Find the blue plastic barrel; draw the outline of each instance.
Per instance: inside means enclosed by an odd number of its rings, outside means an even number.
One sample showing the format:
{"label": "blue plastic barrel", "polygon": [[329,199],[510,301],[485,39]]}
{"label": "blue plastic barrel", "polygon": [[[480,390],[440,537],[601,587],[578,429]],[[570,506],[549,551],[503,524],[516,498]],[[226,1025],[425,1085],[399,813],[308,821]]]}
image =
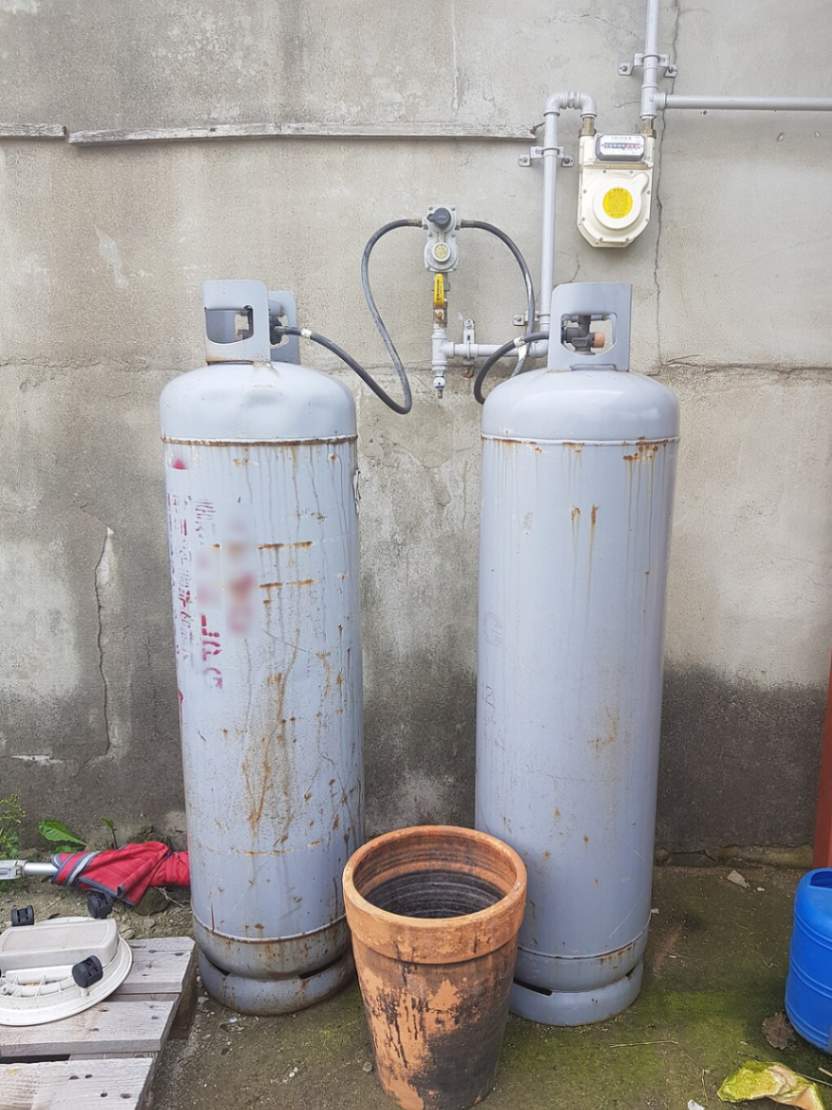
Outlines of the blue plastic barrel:
{"label": "blue plastic barrel", "polygon": [[786,1010],[789,1020],[801,1036],[825,1052],[832,1052],[832,869],[823,868],[810,871],[800,880],[795,897],[793,930],[790,949],[790,964],[786,987]]}

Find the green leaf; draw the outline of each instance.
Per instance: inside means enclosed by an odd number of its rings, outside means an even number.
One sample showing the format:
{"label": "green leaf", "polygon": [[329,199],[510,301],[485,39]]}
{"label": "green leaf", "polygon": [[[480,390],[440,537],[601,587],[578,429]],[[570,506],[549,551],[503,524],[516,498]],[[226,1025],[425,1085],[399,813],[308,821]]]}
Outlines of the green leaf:
{"label": "green leaf", "polygon": [[113,848],[118,849],[119,848],[115,825],[112,819],[105,817],[101,817],[100,820],[103,825],[107,828],[110,834]]}
{"label": "green leaf", "polygon": [[86,842],[71,830],[62,822],[52,819],[46,819],[38,822],[38,829],[42,837],[56,847],[55,851],[72,851],[85,847]]}

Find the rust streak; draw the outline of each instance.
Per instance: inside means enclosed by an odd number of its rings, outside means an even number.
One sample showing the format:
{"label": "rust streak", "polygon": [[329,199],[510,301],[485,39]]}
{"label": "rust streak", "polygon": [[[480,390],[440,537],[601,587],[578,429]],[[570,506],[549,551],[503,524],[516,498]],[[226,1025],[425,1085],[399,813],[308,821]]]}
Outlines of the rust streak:
{"label": "rust streak", "polygon": [[242,440],[186,439],[167,436],[161,436],[162,442],[175,444],[214,447],[229,447],[242,448],[257,447],[290,448],[302,446],[312,446],[335,443],[353,442],[357,439],[357,435],[352,435],[294,440],[260,440],[256,441]]}
{"label": "rust streak", "polygon": [[305,540],[301,541],[264,543],[256,545],[259,550],[291,548],[307,549],[311,547],[314,541],[310,540]]}
{"label": "rust streak", "polygon": [[260,589],[280,589],[290,587],[295,587],[299,588],[308,587],[314,584],[316,580],[310,578],[306,579],[270,582],[258,584]]}

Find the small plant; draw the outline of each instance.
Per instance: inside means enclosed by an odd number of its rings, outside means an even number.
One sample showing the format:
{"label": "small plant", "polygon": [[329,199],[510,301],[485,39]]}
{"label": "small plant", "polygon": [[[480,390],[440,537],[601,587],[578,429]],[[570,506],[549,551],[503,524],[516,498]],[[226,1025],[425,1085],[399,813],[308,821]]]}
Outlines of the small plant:
{"label": "small plant", "polygon": [[105,817],[101,817],[100,820],[101,824],[105,826],[109,832],[112,842],[112,849],[118,849],[119,845],[115,825],[112,819]]}
{"label": "small plant", "polygon": [[38,830],[41,836],[49,842],[51,850],[54,854],[69,852],[76,852],[86,847],[86,842],[70,829],[63,822],[53,819],[45,819],[38,822]]}
{"label": "small plant", "polygon": [[15,858],[20,853],[20,828],[25,817],[25,812],[16,793],[0,799],[0,857]]}

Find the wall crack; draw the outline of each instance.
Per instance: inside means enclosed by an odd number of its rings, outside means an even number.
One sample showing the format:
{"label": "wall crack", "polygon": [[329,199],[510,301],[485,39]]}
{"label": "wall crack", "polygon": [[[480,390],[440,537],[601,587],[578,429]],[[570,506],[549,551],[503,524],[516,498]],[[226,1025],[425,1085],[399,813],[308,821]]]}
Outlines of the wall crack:
{"label": "wall crack", "polygon": [[107,526],[100,554],[94,569],[94,588],[97,610],[97,640],[98,668],[102,686],[103,710],[106,738],[105,750],[99,758],[105,758],[109,755],[113,745],[113,736],[110,717],[110,691],[105,669],[104,625],[104,604],[102,598],[102,590],[109,580],[109,557],[112,547],[113,529]]}

